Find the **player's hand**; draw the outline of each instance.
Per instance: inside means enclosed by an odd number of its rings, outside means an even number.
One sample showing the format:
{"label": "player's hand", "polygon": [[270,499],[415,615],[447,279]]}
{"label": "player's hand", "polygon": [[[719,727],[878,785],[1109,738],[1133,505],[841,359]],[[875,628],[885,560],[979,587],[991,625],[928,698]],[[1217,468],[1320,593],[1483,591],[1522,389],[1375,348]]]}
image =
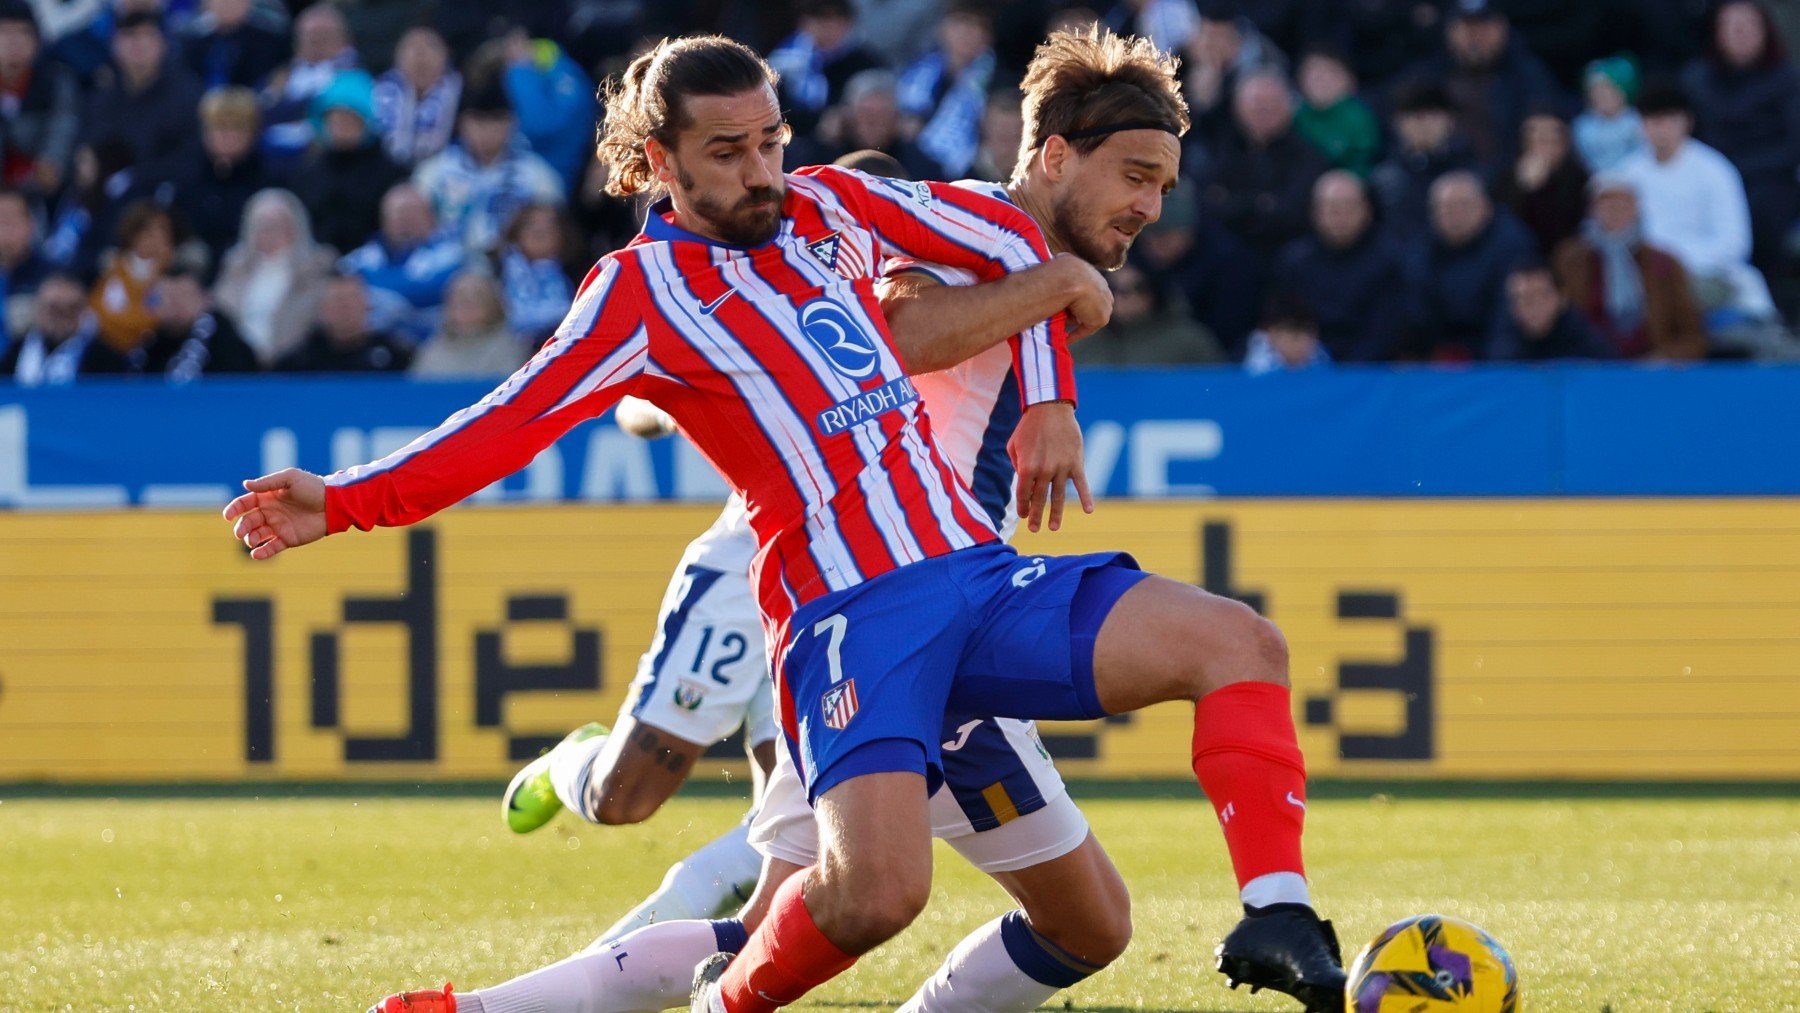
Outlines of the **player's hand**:
{"label": "player's hand", "polygon": [[223,511],[224,519],[234,522],[233,534],[250,548],[252,559],[266,560],[286,549],[318,541],[328,533],[325,507],[326,487],[322,477],[297,469],[290,468],[244,482],[245,494],[231,501]]}
{"label": "player's hand", "polygon": [[1074,406],[1065,400],[1033,405],[1025,411],[1007,447],[1017,470],[1017,509],[1031,532],[1039,531],[1045,506],[1048,500],[1050,531],[1060,530],[1068,482],[1073,482],[1084,512],[1093,513],[1094,504],[1085,476],[1082,433],[1076,420]]}
{"label": "player's hand", "polygon": [[1066,290],[1070,298],[1066,308],[1069,318],[1068,339],[1071,343],[1094,333],[1108,322],[1113,308],[1113,293],[1100,271],[1086,261],[1069,254],[1059,254],[1056,259],[1066,275]]}

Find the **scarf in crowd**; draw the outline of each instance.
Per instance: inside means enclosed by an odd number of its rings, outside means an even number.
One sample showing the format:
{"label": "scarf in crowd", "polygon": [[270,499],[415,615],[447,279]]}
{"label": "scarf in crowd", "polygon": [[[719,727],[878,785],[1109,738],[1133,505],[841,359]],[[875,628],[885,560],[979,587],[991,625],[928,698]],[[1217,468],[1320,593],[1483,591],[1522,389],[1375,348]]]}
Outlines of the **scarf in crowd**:
{"label": "scarf in crowd", "polygon": [[405,77],[397,69],[386,72],[376,83],[373,94],[376,127],[389,154],[403,165],[412,166],[437,153],[447,146],[452,136],[463,83],[458,72],[449,71],[423,95],[417,95]]}
{"label": "scarf in crowd", "polygon": [[26,387],[67,385],[76,380],[84,354],[97,336],[97,330],[89,323],[85,323],[78,332],[62,342],[52,347],[40,332],[33,330],[22,339],[22,345],[13,378],[20,385]]}
{"label": "scarf in crowd", "polygon": [[1636,224],[1616,232],[1606,232],[1595,220],[1587,219],[1582,226],[1582,235],[1598,252],[1601,262],[1605,307],[1614,329],[1621,333],[1633,333],[1642,325],[1645,315],[1645,294],[1641,272],[1635,258],[1635,252],[1641,242],[1641,233]]}

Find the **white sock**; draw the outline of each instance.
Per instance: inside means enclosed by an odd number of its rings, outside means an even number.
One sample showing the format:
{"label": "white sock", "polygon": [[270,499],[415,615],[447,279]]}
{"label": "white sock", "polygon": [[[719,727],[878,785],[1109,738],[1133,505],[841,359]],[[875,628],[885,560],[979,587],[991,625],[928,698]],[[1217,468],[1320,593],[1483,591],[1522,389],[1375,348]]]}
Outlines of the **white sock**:
{"label": "white sock", "polygon": [[550,779],[554,792],[565,807],[589,822],[596,822],[588,810],[586,792],[595,759],[610,736],[599,735],[567,746],[559,745],[552,753],[550,759]]}
{"label": "white sock", "polygon": [[598,937],[594,945],[599,946],[649,925],[673,920],[710,918],[729,910],[733,912],[748,898],[761,873],[761,855],[747,842],[748,824],[746,819],[671,867],[658,889]]}
{"label": "white sock", "polygon": [[1035,1009],[1063,989],[1100,970],[1072,957],[1030,929],[1021,912],[1015,910],[975,930],[953,949],[942,965],[898,1013],[1024,1013]]}
{"label": "white sock", "polygon": [[1260,908],[1279,903],[1311,905],[1310,893],[1307,882],[1301,874],[1293,872],[1277,872],[1257,876],[1243,886],[1240,896],[1242,903],[1248,907]]}
{"label": "white sock", "polygon": [[592,948],[504,983],[457,996],[460,1013],[648,1013],[686,1004],[696,965],[723,948],[742,947],[743,931],[739,924],[686,920],[665,922],[637,931],[604,947]]}

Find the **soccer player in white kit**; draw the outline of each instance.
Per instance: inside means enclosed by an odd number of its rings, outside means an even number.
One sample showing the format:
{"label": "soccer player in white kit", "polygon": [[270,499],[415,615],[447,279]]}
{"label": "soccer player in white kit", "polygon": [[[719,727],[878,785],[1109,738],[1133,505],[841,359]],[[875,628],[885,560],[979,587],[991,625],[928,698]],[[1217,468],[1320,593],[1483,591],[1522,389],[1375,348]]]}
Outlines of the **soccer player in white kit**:
{"label": "soccer player in white kit", "polygon": [[[1028,1010],[1104,966],[1122,951],[1129,937],[1129,903],[1123,883],[1077,809],[1030,722],[958,714],[947,718],[943,743],[944,785],[930,800],[933,832],[1037,911],[1013,911],[973,932],[906,1006],[918,1010]],[[671,890],[674,880],[705,877],[696,860],[738,840],[740,826],[677,866],[660,891],[579,955],[492,988],[457,996],[465,1012],[477,1002],[486,1011],[562,1009],[585,1013],[662,1009],[683,999],[695,959],[742,945],[744,921],[698,922],[742,894],[734,873],[713,873],[712,889]],[[625,708],[631,716],[684,738],[714,730],[719,739],[743,722],[748,742],[759,742],[756,724],[766,714],[734,684],[705,685],[720,629],[740,632],[757,624],[744,566],[717,577],[726,561],[755,552],[738,503],[730,503],[715,524],[690,546],[664,599],[662,620]],[[948,370],[915,377],[939,443],[1006,536],[1015,524],[1013,466],[1006,448],[1021,415],[1011,354],[997,346]],[[1026,175],[1009,191],[992,184],[965,184],[1026,207],[1056,244],[1104,267],[1117,267],[1143,221],[1119,210],[1144,189],[1173,186],[1176,166],[1132,167],[1111,191],[1070,194]],[[1053,56],[1088,73],[1048,87],[1137,89],[1138,118],[1186,119],[1170,61],[1141,40],[1063,34],[1052,38]],[[776,885],[819,855],[817,829],[791,755],[779,748],[772,778],[753,808],[749,836],[770,867],[743,917],[753,924]],[[906,263],[887,265],[906,295],[883,298],[892,326],[1002,327],[1007,334],[1035,321],[983,315],[964,299],[980,291],[949,291],[974,279],[938,266]],[[578,732],[516,777],[508,806],[528,774],[549,785],[558,800],[590,819],[597,804],[592,773],[605,748]],[[656,409],[625,402],[620,423],[643,435],[658,427],[643,414]],[[1057,890],[1021,889],[1027,869],[1055,876]],[[1083,242],[1123,222],[1124,241],[1098,249]],[[1017,499],[1035,503],[1042,489],[1021,488]],[[1027,123],[1026,145],[1041,126]]]}

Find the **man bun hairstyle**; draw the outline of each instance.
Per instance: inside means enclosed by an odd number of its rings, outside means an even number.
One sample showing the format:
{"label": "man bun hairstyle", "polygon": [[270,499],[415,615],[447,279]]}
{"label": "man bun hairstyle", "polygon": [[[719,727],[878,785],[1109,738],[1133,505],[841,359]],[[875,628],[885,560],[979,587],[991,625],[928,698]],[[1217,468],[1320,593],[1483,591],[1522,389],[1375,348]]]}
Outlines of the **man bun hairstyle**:
{"label": "man bun hairstyle", "polygon": [[1190,118],[1177,73],[1179,61],[1144,37],[1118,35],[1096,25],[1083,31],[1056,31],[1037,49],[1021,83],[1023,128],[1015,176],[1028,164],[1030,154],[1052,135],[1063,135],[1077,151],[1087,155],[1104,143],[1110,132],[1106,129],[1160,128],[1180,137],[1189,128]]}
{"label": "man bun hairstyle", "polygon": [[598,137],[597,156],[609,168],[606,192],[621,198],[659,188],[645,150],[645,142],[652,137],[671,147],[678,132],[690,123],[684,101],[688,97],[733,95],[777,83],[777,73],[748,46],[720,35],[669,38],[631,62],[620,77],[608,81],[602,88],[603,117]]}

